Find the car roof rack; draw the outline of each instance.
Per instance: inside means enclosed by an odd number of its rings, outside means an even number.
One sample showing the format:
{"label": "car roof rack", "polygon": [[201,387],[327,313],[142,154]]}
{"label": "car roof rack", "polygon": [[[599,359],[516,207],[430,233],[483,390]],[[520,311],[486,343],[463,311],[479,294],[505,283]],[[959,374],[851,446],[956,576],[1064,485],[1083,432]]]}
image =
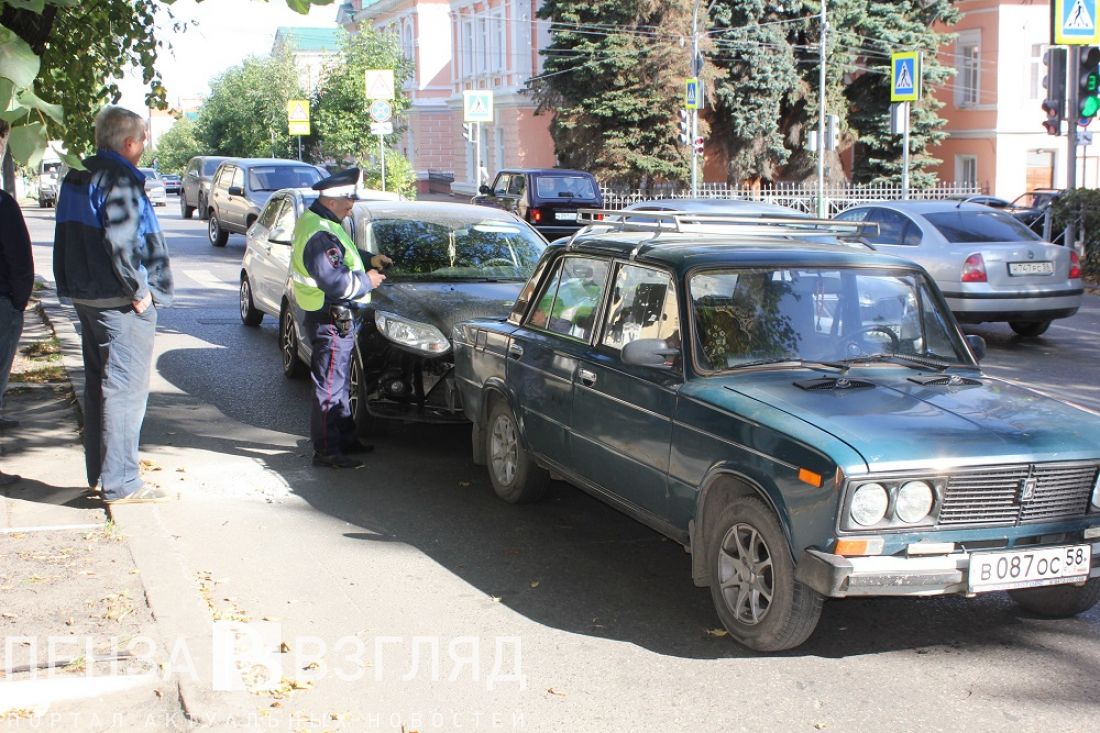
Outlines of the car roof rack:
{"label": "car roof rack", "polygon": [[578,209],[577,214],[581,227],[570,239],[570,246],[579,236],[600,232],[652,232],[654,236],[649,241],[655,244],[662,234],[690,234],[708,236],[725,236],[741,234],[752,234],[785,238],[833,235],[841,239],[860,237],[866,234],[878,234],[878,223],[821,219],[796,216],[762,215],[758,213],[728,214],[644,210],[632,211],[601,209]]}

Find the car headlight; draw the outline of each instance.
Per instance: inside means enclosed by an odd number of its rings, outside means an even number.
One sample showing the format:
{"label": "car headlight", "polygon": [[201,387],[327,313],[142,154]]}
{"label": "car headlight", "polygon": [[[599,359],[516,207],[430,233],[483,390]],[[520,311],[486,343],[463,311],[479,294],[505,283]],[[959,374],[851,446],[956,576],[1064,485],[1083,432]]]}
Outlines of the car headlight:
{"label": "car headlight", "polygon": [[875,483],[861,485],[854,493],[849,510],[851,518],[858,524],[864,526],[872,526],[879,523],[884,517],[888,506],[888,496],[886,490],[881,484]]}
{"label": "car headlight", "polygon": [[900,520],[907,523],[914,524],[924,519],[932,510],[934,503],[934,495],[932,487],[924,481],[909,481],[902,485],[898,491],[895,502],[895,513]]}
{"label": "car headlight", "polygon": [[375,323],[379,331],[388,339],[399,345],[434,355],[446,353],[450,348],[450,344],[442,333],[434,326],[413,321],[385,311],[375,311]]}

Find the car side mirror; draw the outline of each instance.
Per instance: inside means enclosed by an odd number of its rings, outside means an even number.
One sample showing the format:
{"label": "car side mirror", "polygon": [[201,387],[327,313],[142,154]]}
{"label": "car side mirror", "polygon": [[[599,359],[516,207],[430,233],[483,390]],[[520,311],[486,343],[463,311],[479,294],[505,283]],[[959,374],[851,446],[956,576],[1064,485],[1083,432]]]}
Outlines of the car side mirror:
{"label": "car side mirror", "polygon": [[242,188],[238,186],[229,186],[227,193],[232,196],[244,196],[244,192]]}
{"label": "car side mirror", "polygon": [[673,360],[680,354],[679,349],[671,348],[665,340],[648,338],[634,340],[623,347],[621,354],[622,361],[626,364],[661,369],[673,369]]}
{"label": "car side mirror", "polygon": [[976,360],[980,362],[986,356],[987,350],[985,339],[981,336],[977,335],[966,335],[965,340]]}
{"label": "car side mirror", "polygon": [[492,190],[487,184],[483,184],[479,186],[478,190],[480,194],[487,195],[492,194]]}

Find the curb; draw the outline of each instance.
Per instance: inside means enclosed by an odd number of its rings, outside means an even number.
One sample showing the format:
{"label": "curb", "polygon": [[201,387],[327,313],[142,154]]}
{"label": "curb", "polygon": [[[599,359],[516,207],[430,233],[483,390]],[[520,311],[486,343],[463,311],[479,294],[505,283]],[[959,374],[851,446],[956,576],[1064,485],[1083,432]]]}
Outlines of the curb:
{"label": "curb", "polygon": [[[184,671],[172,669],[180,703],[187,718],[201,725],[244,719],[255,713],[255,698],[243,691],[216,691],[214,687],[213,621],[193,579],[188,577],[182,553],[171,549],[168,533],[161,519],[162,505],[130,506],[112,507],[111,517],[122,532],[139,575],[160,641],[170,662],[184,662]],[[85,388],[81,339],[76,327],[79,321],[74,306],[59,302],[53,289],[38,292],[43,316],[59,342],[63,366],[76,393],[77,412],[83,425],[83,403]]]}

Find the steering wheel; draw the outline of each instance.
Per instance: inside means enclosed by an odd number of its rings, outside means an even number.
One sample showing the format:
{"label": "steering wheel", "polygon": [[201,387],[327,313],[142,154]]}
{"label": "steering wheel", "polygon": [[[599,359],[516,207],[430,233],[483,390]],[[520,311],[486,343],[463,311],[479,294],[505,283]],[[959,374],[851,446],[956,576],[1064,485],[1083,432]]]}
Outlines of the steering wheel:
{"label": "steering wheel", "polygon": [[890,348],[891,352],[896,353],[900,350],[900,337],[890,328],[883,325],[871,325],[843,335],[842,339],[846,341],[851,341],[864,334],[875,333],[881,333],[887,335],[891,341]]}
{"label": "steering wheel", "polygon": [[514,267],[515,263],[511,260],[503,257],[498,257],[487,260],[481,263],[481,267],[497,267],[501,266],[506,267]]}

